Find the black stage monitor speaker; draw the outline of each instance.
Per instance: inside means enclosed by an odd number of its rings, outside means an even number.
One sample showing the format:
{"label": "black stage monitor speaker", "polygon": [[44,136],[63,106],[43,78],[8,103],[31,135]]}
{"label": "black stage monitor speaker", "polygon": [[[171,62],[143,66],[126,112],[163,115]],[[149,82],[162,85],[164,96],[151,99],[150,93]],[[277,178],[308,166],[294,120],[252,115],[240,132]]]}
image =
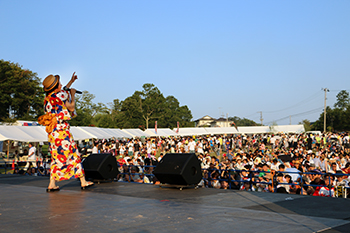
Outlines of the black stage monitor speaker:
{"label": "black stage monitor speaker", "polygon": [[183,185],[197,185],[201,181],[202,177],[202,173],[201,169],[200,162],[194,153],[170,153],[165,155],[156,167],[153,173],[160,182],[164,184]]}
{"label": "black stage monitor speaker", "polygon": [[83,166],[85,171],[85,175],[87,179],[104,180],[112,179],[117,177],[118,173],[119,173],[116,159],[110,154],[90,154],[83,162]]}

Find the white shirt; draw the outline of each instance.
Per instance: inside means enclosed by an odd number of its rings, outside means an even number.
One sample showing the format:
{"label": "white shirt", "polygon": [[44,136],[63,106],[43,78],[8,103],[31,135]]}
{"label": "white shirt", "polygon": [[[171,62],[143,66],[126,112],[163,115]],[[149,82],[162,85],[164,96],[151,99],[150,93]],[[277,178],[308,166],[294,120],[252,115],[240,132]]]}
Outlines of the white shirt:
{"label": "white shirt", "polygon": [[36,149],[33,145],[29,150],[28,155],[28,160],[31,161],[36,161]]}
{"label": "white shirt", "polygon": [[130,142],[128,145],[129,151],[133,151],[134,150],[133,145],[134,147],[133,143]]}
{"label": "white shirt", "polygon": [[198,148],[198,153],[203,153],[204,152],[203,149],[203,144],[200,142],[199,141]]}
{"label": "white shirt", "polygon": [[150,154],[152,153],[152,147],[150,143],[148,143],[147,146],[147,153]]}
{"label": "white shirt", "polygon": [[273,162],[270,166],[271,168],[271,170],[275,170],[275,171],[279,170],[279,167],[280,163],[278,162],[277,161],[276,166]]}
{"label": "white shirt", "polygon": [[195,149],[196,143],[194,141],[190,141],[192,142],[189,142],[188,147],[189,145],[189,150],[192,151],[196,150]]}

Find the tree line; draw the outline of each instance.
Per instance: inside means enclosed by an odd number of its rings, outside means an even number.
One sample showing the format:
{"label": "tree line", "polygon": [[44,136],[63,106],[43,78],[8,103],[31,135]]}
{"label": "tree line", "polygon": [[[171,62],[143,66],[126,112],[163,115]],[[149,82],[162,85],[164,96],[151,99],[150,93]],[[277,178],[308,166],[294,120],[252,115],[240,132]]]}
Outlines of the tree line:
{"label": "tree line", "polygon": [[[73,118],[70,122],[72,126],[94,126],[106,128],[140,128],[142,129],[155,127],[156,120],[158,128],[175,128],[179,122],[180,127],[187,127],[194,126],[194,122],[191,121],[193,115],[187,105],[181,106],[178,100],[173,96],[164,96],[158,88],[153,84],[147,83],[142,86],[142,91],[136,91],[124,100],[114,99],[113,102],[107,104],[101,103],[94,103],[94,95],[86,91],[81,95],[76,95],[76,111],[79,117]],[[43,104],[45,96],[40,79],[37,74],[27,69],[23,69],[21,65],[8,61],[0,60],[0,122],[13,122],[20,120],[36,121],[38,117],[44,114]]]}
{"label": "tree line", "polygon": [[[326,130],[329,131],[335,132],[350,131],[350,101],[349,94],[346,90],[342,90],[336,96],[337,100],[333,108],[332,108],[328,106],[326,108]],[[319,119],[315,122],[311,124],[310,125],[311,130],[318,130],[323,131],[324,125],[324,113],[321,113]]]}
{"label": "tree line", "polygon": [[[178,100],[173,96],[164,96],[161,92],[154,84],[147,83],[142,86],[142,91],[136,91],[124,100],[115,99],[110,103],[106,104],[102,103],[94,103],[94,95],[86,91],[76,97],[76,109],[78,116],[70,121],[71,125],[76,126],[95,126],[105,128],[139,128],[143,129],[155,127],[156,120],[158,128],[176,128],[178,122],[181,127],[194,127],[194,123],[192,120],[192,114],[187,105],[181,106]],[[45,96],[40,79],[37,74],[27,69],[23,69],[21,65],[8,61],[0,60],[0,122],[13,122],[20,120],[36,121],[39,116],[44,114],[43,103]],[[327,127],[327,131],[350,131],[350,101],[349,94],[346,90],[342,90],[337,95],[337,101],[333,108],[327,106],[327,119],[326,123]],[[306,130],[319,130],[323,131],[323,111],[318,120],[312,123],[306,119],[299,123],[304,124]],[[228,119],[235,122],[236,126],[254,126],[261,125],[251,120],[235,116]]]}
{"label": "tree line", "polygon": [[84,91],[82,95],[76,97],[76,110],[79,117],[75,118],[71,121],[71,125],[79,126],[88,125],[106,128],[142,128],[140,129],[154,128],[157,120],[157,127],[162,128],[176,128],[178,121],[181,128],[182,127],[193,127],[192,114],[187,105],[181,106],[178,100],[173,96],[169,96],[165,97],[161,92],[154,84],[147,83],[142,86],[143,90],[141,91],[136,91],[124,100],[114,99],[113,102],[106,105],[102,103],[93,104],[94,95],[86,91]]}

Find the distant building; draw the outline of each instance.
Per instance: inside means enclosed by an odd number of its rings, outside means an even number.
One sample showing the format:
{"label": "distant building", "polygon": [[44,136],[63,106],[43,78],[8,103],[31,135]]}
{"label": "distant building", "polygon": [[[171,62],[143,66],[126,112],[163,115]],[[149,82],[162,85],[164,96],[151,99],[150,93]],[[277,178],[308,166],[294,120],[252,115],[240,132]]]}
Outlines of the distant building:
{"label": "distant building", "polygon": [[195,120],[196,126],[197,127],[231,127],[231,124],[234,122],[232,121],[227,121],[227,119],[223,118],[216,119],[211,117],[207,115],[199,119]]}
{"label": "distant building", "polygon": [[224,118],[221,118],[217,119],[212,122],[211,121],[210,127],[231,127],[233,122],[234,121],[230,121]]}
{"label": "distant building", "polygon": [[199,119],[195,120],[196,126],[197,127],[210,127],[211,123],[217,119],[211,117],[207,115]]}

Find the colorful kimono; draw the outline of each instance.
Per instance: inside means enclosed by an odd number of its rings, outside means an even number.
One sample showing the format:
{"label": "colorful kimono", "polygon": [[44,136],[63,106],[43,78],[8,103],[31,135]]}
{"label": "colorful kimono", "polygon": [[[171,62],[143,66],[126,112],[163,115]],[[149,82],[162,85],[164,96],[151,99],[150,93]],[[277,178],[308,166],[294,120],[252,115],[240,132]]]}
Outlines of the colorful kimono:
{"label": "colorful kimono", "polygon": [[68,122],[72,117],[65,105],[70,96],[68,91],[61,90],[60,92],[52,93],[45,98],[44,105],[46,115],[43,116],[50,118],[51,129],[45,128],[48,133],[49,149],[52,157],[51,168],[51,179],[58,181],[83,177],[84,173],[81,163],[80,155],[78,151],[77,146],[70,131],[70,126]]}

